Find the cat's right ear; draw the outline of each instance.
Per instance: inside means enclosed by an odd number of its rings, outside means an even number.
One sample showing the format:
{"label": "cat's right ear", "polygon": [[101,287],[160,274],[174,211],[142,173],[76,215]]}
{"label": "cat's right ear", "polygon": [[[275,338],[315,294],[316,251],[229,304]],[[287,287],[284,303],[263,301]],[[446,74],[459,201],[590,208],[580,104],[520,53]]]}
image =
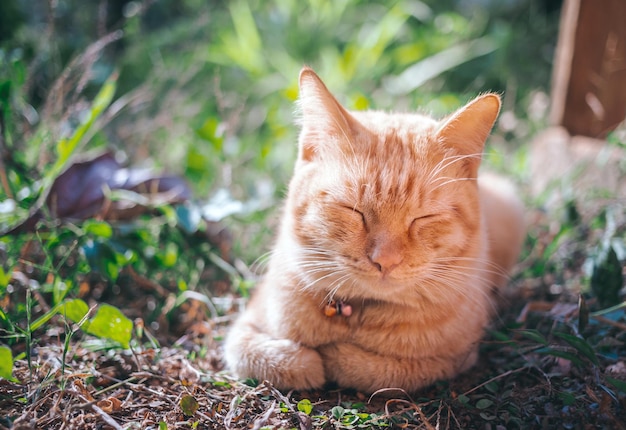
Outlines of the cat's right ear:
{"label": "cat's right ear", "polygon": [[343,106],[337,101],[314,71],[305,66],[301,71],[299,77],[299,102],[301,130],[299,141],[299,159],[306,161],[311,161],[322,151],[333,150],[324,145],[341,145],[341,142],[350,141],[357,122]]}

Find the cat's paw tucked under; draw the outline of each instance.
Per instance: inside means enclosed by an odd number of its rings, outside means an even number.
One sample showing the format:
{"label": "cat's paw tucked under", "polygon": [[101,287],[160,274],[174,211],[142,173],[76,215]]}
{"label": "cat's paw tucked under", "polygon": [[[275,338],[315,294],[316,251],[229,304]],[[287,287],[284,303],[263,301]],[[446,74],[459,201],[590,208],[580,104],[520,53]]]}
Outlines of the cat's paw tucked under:
{"label": "cat's paw tucked under", "polygon": [[324,366],[321,357],[318,352],[287,339],[271,339],[261,334],[256,340],[245,345],[245,350],[240,354],[232,350],[233,344],[230,352],[239,355],[237,360],[230,360],[231,370],[240,378],[254,378],[271,381],[278,388],[309,389],[322,387],[325,382]]}

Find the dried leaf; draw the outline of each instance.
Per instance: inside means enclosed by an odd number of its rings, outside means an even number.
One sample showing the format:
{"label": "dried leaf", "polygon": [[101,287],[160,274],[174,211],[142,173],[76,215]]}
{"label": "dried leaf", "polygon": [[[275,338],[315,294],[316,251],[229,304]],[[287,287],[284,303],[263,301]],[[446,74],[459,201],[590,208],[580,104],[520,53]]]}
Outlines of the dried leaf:
{"label": "dried leaf", "polygon": [[114,397],[110,397],[108,398],[97,402],[97,406],[101,408],[105,412],[109,414],[111,413],[120,411],[121,409],[122,402],[118,399]]}
{"label": "dried leaf", "polygon": [[199,408],[199,405],[196,399],[191,395],[184,395],[180,401],[180,406],[183,412],[187,416],[193,416]]}

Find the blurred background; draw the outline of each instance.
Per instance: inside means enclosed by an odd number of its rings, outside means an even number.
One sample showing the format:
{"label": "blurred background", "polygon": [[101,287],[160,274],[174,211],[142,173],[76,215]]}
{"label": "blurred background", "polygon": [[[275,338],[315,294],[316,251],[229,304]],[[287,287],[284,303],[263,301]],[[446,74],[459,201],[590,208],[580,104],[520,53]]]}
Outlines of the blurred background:
{"label": "blurred background", "polygon": [[50,164],[58,155],[57,141],[73,133],[93,107],[96,96],[113,76],[115,91],[104,111],[72,154],[113,148],[123,164],[149,166],[186,178],[197,200],[214,202],[212,216],[217,220],[230,213],[227,221],[235,230],[237,251],[248,259],[258,254],[271,235],[274,211],[291,173],[296,147],[297,128],[293,123],[298,71],[305,64],[312,66],[346,107],[425,112],[437,116],[445,115],[482,91],[496,91],[504,96],[504,110],[490,150],[492,167],[505,169],[502,153],[507,153],[506,170],[524,182],[526,144],[535,131],[545,126],[552,61],[557,38],[561,0],[402,0],[398,1],[242,0],[227,1],[175,0],[103,0],[86,2],[78,0],[3,0],[0,4],[0,76],[4,84],[6,117],[4,129],[11,132],[2,149],[26,173],[16,181],[28,186],[45,175]]}

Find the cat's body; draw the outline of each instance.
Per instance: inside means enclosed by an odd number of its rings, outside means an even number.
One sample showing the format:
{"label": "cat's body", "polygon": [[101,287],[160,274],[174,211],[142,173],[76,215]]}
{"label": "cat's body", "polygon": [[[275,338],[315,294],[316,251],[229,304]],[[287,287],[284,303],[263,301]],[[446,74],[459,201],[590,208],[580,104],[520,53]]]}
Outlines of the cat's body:
{"label": "cat's body", "polygon": [[225,345],[225,357],[229,368],[238,376],[269,380],[279,387],[300,389],[320,387],[327,381],[369,392],[391,386],[411,391],[440,379],[451,377],[475,364],[479,341],[493,311],[493,290],[504,283],[508,271],[517,259],[523,235],[522,208],[513,191],[498,177],[475,180],[484,142],[499,112],[499,98],[493,94],[483,95],[441,122],[419,115],[345,111],[314,73],[305,67],[300,76],[302,120],[298,160],[290,186],[280,231],[264,278],[245,311],[231,329]]}

